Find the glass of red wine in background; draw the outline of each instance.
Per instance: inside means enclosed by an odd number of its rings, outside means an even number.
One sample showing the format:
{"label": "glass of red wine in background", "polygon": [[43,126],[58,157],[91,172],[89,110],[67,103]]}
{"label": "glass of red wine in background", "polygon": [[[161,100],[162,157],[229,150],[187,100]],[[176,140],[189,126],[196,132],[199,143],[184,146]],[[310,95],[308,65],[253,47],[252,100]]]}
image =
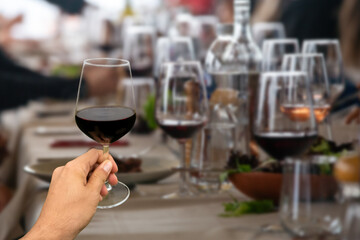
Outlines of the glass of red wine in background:
{"label": "glass of red wine in background", "polygon": [[[307,73],[303,72],[294,71],[292,72],[266,72],[261,74],[257,102],[257,107],[255,115],[254,129],[253,130],[256,142],[267,154],[279,161],[283,160],[287,157],[291,157],[300,156],[305,153],[312,144],[317,139],[317,124],[313,108],[313,101],[308,80]],[[293,111],[298,110],[293,106],[301,106],[306,113],[299,117],[294,117]]]}
{"label": "glass of red wine in background", "polygon": [[[313,109],[313,101],[306,72],[292,71],[294,72],[263,72],[260,77],[260,82],[257,94],[257,103],[254,120],[253,131],[254,137],[258,145],[271,157],[278,161],[282,161],[289,157],[301,157],[310,147],[316,139],[318,135],[317,130],[317,124]],[[300,118],[292,116],[291,112],[295,109],[288,106],[299,106],[300,104],[307,113]],[[261,227],[261,232],[269,232],[281,229],[280,225],[272,223]]]}
{"label": "glass of red wine in background", "polygon": [[[283,63],[282,68],[283,71],[303,71],[307,72],[310,85],[310,90],[313,97],[313,104],[315,117],[318,124],[324,123],[327,131],[326,134],[328,139],[331,140],[333,139],[331,126],[327,121],[324,121],[328,115],[330,111],[332,102],[330,91],[330,84],[328,80],[324,58],[322,54],[316,53],[300,53],[296,54],[286,54],[283,59]],[[300,104],[300,106],[293,106],[294,109],[291,113],[294,118],[300,118],[303,116],[307,117],[308,113],[307,108],[303,108]]]}
{"label": "glass of red wine in background", "polygon": [[[107,58],[95,58],[93,59],[86,59],[83,63],[82,71],[79,86],[75,112],[75,121],[80,130],[89,137],[103,146],[104,159],[108,158],[110,144],[121,138],[131,130],[136,120],[135,103],[134,95],[133,94],[130,102],[128,98],[126,103],[122,101],[122,98],[116,97],[116,90],[117,86],[122,79],[131,79],[130,63],[126,60]],[[80,97],[84,95],[83,91],[85,88],[83,78],[90,75],[96,75],[107,80],[105,84],[112,82],[114,91],[112,92],[104,92],[101,98],[95,99],[88,101],[82,101]],[[111,208],[119,205],[126,201],[129,196],[130,192],[127,186],[119,181],[117,185],[112,186],[107,182],[105,184],[109,193],[99,204],[97,208]],[[133,93],[130,88],[131,94]]]}
{"label": "glass of red wine in background", "polygon": [[208,105],[205,85],[200,62],[194,61],[189,61],[185,62],[174,62],[164,63],[162,67],[160,82],[160,88],[157,95],[156,106],[156,120],[163,131],[170,136],[178,141],[181,146],[182,159],[180,165],[180,182],[178,192],[165,196],[170,198],[175,197],[182,197],[192,195],[187,182],[187,174],[186,170],[189,164],[187,164],[185,150],[185,142],[189,139],[206,124],[208,117]]}

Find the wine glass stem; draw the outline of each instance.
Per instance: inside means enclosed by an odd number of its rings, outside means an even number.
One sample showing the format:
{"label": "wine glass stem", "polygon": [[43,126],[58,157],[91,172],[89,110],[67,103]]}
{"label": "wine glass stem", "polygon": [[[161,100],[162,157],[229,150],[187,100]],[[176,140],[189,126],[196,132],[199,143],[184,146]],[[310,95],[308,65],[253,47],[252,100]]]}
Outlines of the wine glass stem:
{"label": "wine glass stem", "polygon": [[326,128],[328,140],[332,140],[331,141],[333,140],[332,128],[331,119],[329,118],[332,118],[328,115],[324,120],[324,121]]}
{"label": "wine glass stem", "polygon": [[[109,159],[109,144],[104,144],[103,147],[103,157],[104,161]],[[105,183],[105,185],[108,191],[111,191],[112,187],[107,180]]]}
{"label": "wine glass stem", "polygon": [[186,162],[187,158],[186,149],[186,140],[180,140],[179,142],[181,149],[181,153],[180,170],[180,174],[179,191],[180,195],[185,195],[188,193],[187,176],[187,166]]}

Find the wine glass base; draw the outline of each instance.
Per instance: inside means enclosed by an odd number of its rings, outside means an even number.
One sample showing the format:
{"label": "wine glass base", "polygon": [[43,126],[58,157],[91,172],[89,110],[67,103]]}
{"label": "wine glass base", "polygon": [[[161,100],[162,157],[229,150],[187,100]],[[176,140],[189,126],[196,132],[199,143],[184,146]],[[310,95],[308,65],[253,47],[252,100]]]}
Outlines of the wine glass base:
{"label": "wine glass base", "polygon": [[128,187],[123,183],[122,182],[118,182],[118,184],[114,185],[110,191],[108,192],[107,196],[104,197],[102,201],[100,201],[97,207],[99,209],[107,209],[116,207],[120,205],[126,201],[129,197],[130,195],[130,191]]}
{"label": "wine glass base", "polygon": [[167,194],[162,196],[163,199],[178,199],[191,198],[196,196],[197,195],[194,191],[189,188],[185,191],[182,191],[178,190],[172,193]]}

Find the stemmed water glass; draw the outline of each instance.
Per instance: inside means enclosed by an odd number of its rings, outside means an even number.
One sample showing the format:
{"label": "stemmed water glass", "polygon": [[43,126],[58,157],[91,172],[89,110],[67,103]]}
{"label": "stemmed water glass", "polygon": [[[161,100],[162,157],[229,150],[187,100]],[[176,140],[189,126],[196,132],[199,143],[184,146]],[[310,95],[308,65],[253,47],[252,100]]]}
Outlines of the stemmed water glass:
{"label": "stemmed water glass", "polygon": [[178,192],[165,196],[171,198],[188,196],[192,195],[187,182],[187,176],[186,171],[189,164],[186,160],[185,147],[185,143],[198,131],[204,126],[208,118],[208,105],[206,91],[200,62],[194,61],[189,61],[185,62],[170,62],[163,64],[161,73],[160,84],[160,88],[157,95],[156,104],[156,117],[158,124],[162,129],[166,133],[178,141],[181,146],[182,159],[180,166],[180,183]]}
{"label": "stemmed water glass", "polygon": [[[289,157],[299,156],[303,155],[317,138],[317,125],[313,109],[313,103],[306,72],[292,71],[290,72],[265,72],[261,74],[257,98],[257,108],[255,113],[253,129],[254,137],[258,145],[271,157],[278,161],[282,161]],[[300,119],[292,117],[294,111],[300,107],[305,110],[307,114]],[[264,227],[260,232],[265,232],[281,228],[276,224],[271,224]]]}
{"label": "stemmed water glass", "polygon": [[[108,159],[109,149],[110,144],[121,138],[131,130],[136,120],[135,101],[133,91],[129,89],[132,98],[126,102],[122,102],[122,98],[116,97],[116,91],[103,96],[98,99],[93,99],[89,101],[82,101],[81,97],[84,96],[85,82],[84,77],[91,75],[98,75],[116,84],[124,78],[131,79],[130,63],[126,60],[109,58],[95,58],[93,59],[86,59],[83,63],[82,71],[79,85],[75,111],[75,121],[80,130],[89,137],[103,146],[103,159]],[[107,181],[105,185],[108,191],[108,195],[99,203],[98,208],[111,208],[119,205],[126,201],[130,193],[129,188],[124,184],[119,181],[117,185],[111,186]]]}
{"label": "stemmed water glass", "polygon": [[[315,118],[320,125],[325,119],[330,112],[331,104],[330,84],[329,83],[323,55],[318,53],[312,53],[304,54],[299,53],[297,54],[288,54],[284,55],[282,66],[282,71],[303,71],[307,73],[310,84],[311,93],[313,97],[314,110]],[[327,128],[327,134],[329,139],[332,140],[332,131],[330,125],[325,121],[325,125]],[[296,112],[296,117],[301,118],[301,116],[304,112],[301,108]],[[305,113],[306,116],[306,110]]]}
{"label": "stemmed water glass", "polygon": [[154,49],[156,42],[156,32],[154,27],[148,26],[129,26],[126,31],[123,49],[123,57],[127,59],[132,62],[131,69],[133,77],[148,77],[152,76],[155,57]]}
{"label": "stemmed water glass", "polygon": [[334,103],[337,97],[340,95],[344,88],[343,63],[341,51],[338,39],[322,39],[320,40],[305,40],[302,47],[302,53],[318,53],[323,54],[328,77],[330,85],[331,102]]}
{"label": "stemmed water glass", "polygon": [[156,47],[156,54],[154,70],[154,77],[159,79],[160,75],[161,69],[163,63],[168,62],[191,61],[195,61],[195,52],[193,43],[191,37],[184,37],[162,37],[157,40]]}
{"label": "stemmed water glass", "polygon": [[260,48],[262,48],[263,42],[268,39],[282,39],[286,38],[285,28],[283,23],[279,22],[258,22],[253,24],[252,29],[253,34],[255,41],[256,41]]}
{"label": "stemmed water glass", "polygon": [[269,39],[264,41],[263,43],[262,50],[263,56],[262,67],[262,71],[280,71],[281,69],[283,57],[285,54],[298,53],[299,51],[299,44],[297,39],[293,39],[287,38],[289,39]]}

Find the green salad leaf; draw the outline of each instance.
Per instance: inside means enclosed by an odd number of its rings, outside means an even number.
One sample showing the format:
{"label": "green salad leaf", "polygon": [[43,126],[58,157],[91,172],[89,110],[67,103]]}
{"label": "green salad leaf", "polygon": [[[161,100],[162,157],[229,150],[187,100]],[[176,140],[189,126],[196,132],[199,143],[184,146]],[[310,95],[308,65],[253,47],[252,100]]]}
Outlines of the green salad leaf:
{"label": "green salad leaf", "polygon": [[229,176],[230,175],[236,173],[242,173],[251,172],[252,169],[250,165],[248,164],[239,164],[237,161],[237,168],[235,169],[231,169],[227,170],[224,172],[220,174],[219,179],[220,177],[220,182],[223,182],[227,180]]}
{"label": "green salad leaf", "polygon": [[241,216],[245,214],[255,214],[268,213],[274,211],[275,208],[273,202],[270,200],[263,200],[243,201],[241,202],[236,199],[235,199],[231,202],[225,203],[223,204],[224,208],[224,213],[220,214],[221,217],[237,217]]}
{"label": "green salad leaf", "polygon": [[152,130],[157,128],[157,125],[155,117],[155,94],[150,94],[152,95],[149,95],[144,105],[143,104],[144,116],[145,120],[149,128]]}

